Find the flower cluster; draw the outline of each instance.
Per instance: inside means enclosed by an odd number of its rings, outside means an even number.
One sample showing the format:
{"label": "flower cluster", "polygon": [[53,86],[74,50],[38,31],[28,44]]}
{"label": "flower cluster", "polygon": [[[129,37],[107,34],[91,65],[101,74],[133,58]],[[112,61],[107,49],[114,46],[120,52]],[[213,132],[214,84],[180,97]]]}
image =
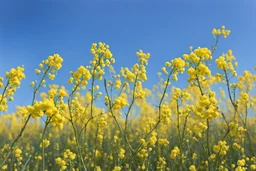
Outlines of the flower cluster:
{"label": "flower cluster", "polygon": [[121,171],[122,167],[120,166],[115,166],[113,170],[111,171]]}
{"label": "flower cluster", "polygon": [[135,65],[137,64],[134,65],[133,70],[137,76],[138,78],[138,80],[142,81],[146,81],[147,79],[146,71],[146,67],[148,64],[148,60],[150,57],[150,53],[145,53],[141,50],[138,50],[140,51],[136,52],[136,54],[139,58],[139,64]]}
{"label": "flower cluster", "polygon": [[215,153],[221,155],[221,156],[225,156],[226,155],[228,150],[229,150],[229,146],[228,146],[226,141],[219,141],[217,146],[216,144],[213,149]]}
{"label": "flower cluster", "polygon": [[182,101],[187,100],[191,99],[190,98],[190,94],[185,90],[181,90],[180,88],[176,88],[174,89],[173,98],[174,100],[178,100],[181,99]]}
{"label": "flower cluster", "polygon": [[238,65],[236,61],[235,63],[236,58],[232,55],[232,50],[228,50],[228,53],[226,54],[224,54],[217,59],[215,61],[217,65],[217,67],[225,72],[231,71],[229,72],[231,72],[233,76],[237,76],[237,74],[235,68]]}
{"label": "flower cluster", "polygon": [[148,157],[149,153],[148,155],[148,150],[146,149],[142,149],[137,155],[140,159],[144,159]]}
{"label": "flower cluster", "polygon": [[98,128],[97,139],[100,145],[102,145],[104,136],[104,130],[107,128],[106,115],[104,115],[100,117],[98,121]]}
{"label": "flower cluster", "polygon": [[245,159],[240,159],[242,160],[238,160],[237,163],[237,169],[236,167],[235,171],[246,171],[247,169],[246,165],[245,167],[246,163]]}
{"label": "flower cluster", "polygon": [[[24,69],[23,65],[22,67],[17,66],[19,67],[15,68],[17,69],[13,68],[8,72],[6,72],[6,79],[8,79],[8,83],[10,87],[19,87],[21,83],[21,80],[25,78]],[[1,80],[3,80],[2,78]]]}
{"label": "flower cluster", "polygon": [[209,48],[204,47],[204,48],[199,47],[193,51],[190,52],[190,54],[184,54],[183,56],[184,60],[185,60],[193,64],[197,64],[201,61],[211,60],[212,58],[212,54],[211,50],[207,49]]}
{"label": "flower cluster", "polygon": [[247,129],[246,129],[242,126],[238,126],[240,125],[236,122],[233,121],[229,123],[230,131],[230,136],[232,137],[236,137],[234,138],[240,139],[244,138],[247,131]]}
{"label": "flower cluster", "polygon": [[115,89],[119,89],[121,87],[122,83],[120,77],[120,76],[119,74],[115,81]]}
{"label": "flower cluster", "polygon": [[77,69],[78,70],[74,72],[70,72],[71,76],[68,82],[69,84],[73,84],[73,89],[72,91],[80,90],[80,87],[81,85],[84,90],[86,88],[84,87],[88,84],[88,80],[91,78],[91,74],[89,70],[83,66],[81,66]]}
{"label": "flower cluster", "polygon": [[217,101],[215,97],[215,92],[210,91],[209,96],[206,95],[200,96],[200,99],[197,105],[196,104],[195,112],[196,116],[197,116],[202,119],[206,119],[211,120],[219,116],[219,113],[217,105]]}
{"label": "flower cluster", "polygon": [[246,91],[251,91],[254,87],[255,89],[256,77],[256,76],[251,73],[250,71],[246,70],[243,73],[243,75],[238,77],[238,81],[237,86],[239,89],[239,90]]}
{"label": "flower cluster", "polygon": [[[44,75],[43,77],[47,75],[50,80],[53,80],[55,78],[56,72],[62,68],[62,64],[63,60],[61,56],[59,54],[55,54],[53,55],[48,57],[48,59],[41,61],[43,62],[39,64],[39,69],[36,69],[35,71],[37,75],[38,73],[38,75],[42,73]],[[33,82],[32,81],[31,86],[34,86],[35,84],[35,82]]]}
{"label": "flower cluster", "polygon": [[[179,79],[177,77],[178,73],[183,73],[185,70],[185,66],[186,64],[184,60],[183,60],[179,57],[180,58],[176,58],[170,61],[168,61],[165,63],[165,67],[162,67],[162,72],[167,75],[168,74],[173,74],[172,77],[173,80],[176,81]],[[169,86],[169,83],[165,83],[168,84]],[[169,70],[171,71],[168,71]]]}
{"label": "flower cluster", "polygon": [[146,94],[145,90],[143,88],[142,83],[143,82],[140,81],[136,82],[135,87],[136,87],[135,92],[134,94],[135,98],[139,98],[142,99]]}
{"label": "flower cluster", "polygon": [[207,130],[208,127],[207,126],[205,123],[200,122],[195,124],[194,124],[192,128],[192,130],[196,135],[197,136],[201,138],[202,137],[202,133],[206,130]]}
{"label": "flower cluster", "polygon": [[212,31],[212,33],[213,35],[218,37],[223,36],[224,38],[228,38],[227,37],[230,33],[231,31],[230,30],[226,30],[224,25],[223,27],[222,25],[221,29],[216,29],[215,27]]}
{"label": "flower cluster", "polygon": [[[72,109],[72,118],[75,119],[81,118],[85,111],[86,111],[85,107],[81,104],[78,97],[75,97],[71,100],[70,105],[70,109]],[[66,116],[70,119],[71,119],[70,116]]]}
{"label": "flower cluster", "polygon": [[51,85],[49,90],[47,94],[45,93],[41,93],[42,101],[37,101],[32,105],[27,106],[18,108],[17,116],[26,116],[30,113],[33,118],[39,118],[43,116],[45,114],[48,118],[49,116],[51,124],[54,126],[61,128],[63,127],[64,117],[64,113],[66,113],[68,107],[63,98],[67,96],[67,93],[64,87],[60,87],[60,88],[56,85]]}
{"label": "flower cluster", "polygon": [[177,157],[181,155],[180,149],[176,146],[175,146],[173,150],[171,152],[170,158],[172,159],[176,159]]}
{"label": "flower cluster", "polygon": [[50,145],[50,141],[46,139],[44,139],[42,143],[40,145],[41,149],[42,147],[46,148]]}
{"label": "flower cluster", "polygon": [[190,171],[196,171],[196,169],[195,165],[191,165],[189,168]]}
{"label": "flower cluster", "polygon": [[158,160],[157,165],[157,170],[165,170],[166,169],[166,165],[167,163],[165,158],[164,157],[160,157]]}
{"label": "flower cluster", "polygon": [[4,78],[2,77],[0,77],[0,88],[4,89],[2,94],[0,94],[0,111],[5,111],[5,113],[8,109],[8,101],[13,101],[14,99],[14,93],[15,93],[17,88],[20,86],[21,82],[25,77],[24,71],[24,67],[23,66],[21,67],[18,66],[15,70],[15,68],[13,68],[8,72],[5,73],[7,81],[5,86],[4,83]]}
{"label": "flower cluster", "polygon": [[208,67],[207,62],[211,60],[212,58],[212,52],[207,48],[203,48],[199,47],[193,51],[192,52],[192,47],[190,54],[184,54],[183,57],[187,62],[189,67],[187,71],[189,77],[187,81],[192,85],[197,85],[200,81],[202,85],[203,84],[207,78],[211,77],[211,72],[209,68]]}
{"label": "flower cluster", "polygon": [[169,144],[169,141],[168,140],[164,138],[165,139],[158,139],[158,144],[161,145],[166,146],[166,148]]}
{"label": "flower cluster", "polygon": [[[114,100],[113,109],[116,110],[122,109],[123,107],[128,106],[128,104],[127,95],[124,93],[123,93]],[[108,103],[109,101],[107,96],[104,98],[106,99],[104,100]]]}
{"label": "flower cluster", "polygon": [[143,50],[138,50],[140,51],[136,52],[137,57],[138,55],[139,61],[140,63],[146,65],[148,65],[148,60],[150,57],[150,53],[144,53]]}
{"label": "flower cluster", "polygon": [[131,71],[130,70],[128,67],[124,67],[126,68],[121,68],[120,73],[124,79],[125,78],[127,81],[131,82],[135,82],[136,77],[135,73],[134,73]]}
{"label": "flower cluster", "polygon": [[120,148],[118,156],[121,160],[122,159],[125,157],[125,150],[122,148]]}
{"label": "flower cluster", "polygon": [[154,147],[157,141],[157,132],[153,131],[151,136],[148,141],[148,144],[153,147]]}
{"label": "flower cluster", "polygon": [[15,156],[16,160],[18,163],[14,165],[14,167],[15,169],[13,170],[18,170],[19,167],[22,166],[22,159],[23,159],[21,155],[22,154],[22,150],[19,148],[18,148],[13,152],[15,152]]}
{"label": "flower cluster", "polygon": [[76,154],[72,152],[68,149],[66,150],[65,150],[63,154],[63,158],[59,157],[55,159],[55,161],[59,166],[60,164],[60,170],[63,171],[61,170],[66,170],[68,166],[72,165],[72,163],[76,158]]}
{"label": "flower cluster", "polygon": [[120,73],[124,79],[125,77],[125,79],[130,82],[141,81],[143,82],[147,80],[146,69],[147,64],[148,66],[148,60],[150,56],[150,54],[149,53],[145,53],[141,50],[139,50],[136,54],[139,58],[139,63],[134,64],[134,66],[130,69],[126,67],[125,68],[121,68]]}
{"label": "flower cluster", "polygon": [[50,117],[51,116],[58,113],[59,112],[57,108],[55,106],[54,101],[47,99],[43,101],[39,101],[37,102],[32,106],[27,106],[28,113],[30,113],[31,114],[33,118],[39,118],[43,116],[44,114],[44,113],[48,116]]}
{"label": "flower cluster", "polygon": [[93,60],[90,62],[91,66],[88,66],[88,69],[92,70],[90,71],[93,76],[94,79],[97,79],[102,80],[102,76],[106,73],[105,72],[104,70],[105,66],[109,66],[112,64],[110,63],[115,63],[115,59],[113,57],[112,53],[109,49],[109,46],[104,43],[100,42],[98,44],[94,43],[93,43],[90,51],[93,55]]}
{"label": "flower cluster", "polygon": [[110,50],[109,51],[109,46],[104,43],[100,42],[99,41],[98,45],[95,43],[93,43],[91,48],[90,51],[94,56],[95,54],[94,59],[95,60],[97,61],[100,57],[108,58],[112,58],[113,55],[112,54]]}
{"label": "flower cluster", "polygon": [[161,121],[162,121],[166,124],[168,124],[170,121],[171,115],[171,111],[170,107],[165,104],[164,103],[161,107],[161,116],[160,114],[161,119],[160,117]]}

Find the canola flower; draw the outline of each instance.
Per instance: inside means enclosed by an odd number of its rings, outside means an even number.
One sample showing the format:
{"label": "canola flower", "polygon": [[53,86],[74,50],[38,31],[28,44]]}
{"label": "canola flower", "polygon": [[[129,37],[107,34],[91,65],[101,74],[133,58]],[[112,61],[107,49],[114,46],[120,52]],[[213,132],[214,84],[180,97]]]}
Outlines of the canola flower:
{"label": "canola flower", "polygon": [[[5,78],[1,77],[0,78],[0,88],[4,90],[3,91],[1,95],[0,93],[0,111],[2,111],[6,112],[8,109],[8,101],[13,101],[14,99],[14,94],[21,84],[21,82],[25,77],[24,71],[24,67],[22,66],[23,67],[18,66],[15,70],[15,68],[13,68],[8,72],[5,73]],[[5,85],[4,83],[5,79],[7,80],[6,81]]]}
{"label": "canola flower", "polygon": [[[24,106],[18,106],[15,113],[0,116],[0,141],[0,170],[40,170],[44,171],[57,170],[63,171],[68,170],[76,171],[81,170],[108,170],[112,171],[131,170],[188,170],[192,171],[201,170],[241,171],[246,170],[256,170],[255,139],[256,132],[254,128],[256,121],[254,114],[256,107],[256,98],[254,90],[256,79],[255,71],[248,69],[238,76],[236,69],[238,65],[232,49],[219,56],[214,55],[220,40],[229,36],[230,31],[223,26],[219,29],[213,29],[212,34],[216,42],[211,48],[205,47],[189,47],[189,51],[176,58],[172,58],[164,63],[158,75],[160,80],[151,90],[143,86],[149,77],[147,72],[151,54],[140,50],[135,54],[139,60],[130,68],[124,66],[119,71],[115,71],[114,67],[116,60],[109,46],[101,42],[92,44],[90,50],[92,58],[88,65],[81,65],[74,71],[70,71],[70,78],[66,81],[70,86],[55,85],[50,82],[56,78],[62,66],[63,60],[59,54],[53,54],[41,62],[35,70],[38,80],[31,81],[30,85],[32,89],[32,104]],[[0,78],[0,111],[8,111],[8,104],[12,102],[19,87],[23,86],[22,81],[25,77],[24,70],[25,66],[12,69]],[[174,86],[182,74],[187,75],[187,86],[182,89]],[[213,88],[217,85],[222,87],[219,91]],[[216,62],[216,68],[209,64]]]}

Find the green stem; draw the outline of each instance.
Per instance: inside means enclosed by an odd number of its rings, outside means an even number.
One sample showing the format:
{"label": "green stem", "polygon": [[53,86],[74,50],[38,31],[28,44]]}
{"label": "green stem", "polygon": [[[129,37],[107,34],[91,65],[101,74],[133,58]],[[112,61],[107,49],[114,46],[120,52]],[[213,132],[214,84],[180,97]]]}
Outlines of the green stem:
{"label": "green stem", "polygon": [[[125,138],[128,139],[128,118],[132,107],[135,101],[135,96],[136,86],[138,75],[137,73],[136,76],[133,88],[132,99],[131,103],[125,116],[125,131],[124,129]],[[127,141],[125,141],[125,150],[127,150]]]}

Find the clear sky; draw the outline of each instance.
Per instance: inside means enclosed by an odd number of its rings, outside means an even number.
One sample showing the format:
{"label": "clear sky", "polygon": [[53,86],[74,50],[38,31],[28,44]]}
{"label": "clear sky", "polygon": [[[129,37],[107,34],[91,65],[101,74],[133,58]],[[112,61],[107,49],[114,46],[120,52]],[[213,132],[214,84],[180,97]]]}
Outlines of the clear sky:
{"label": "clear sky", "polygon": [[92,43],[101,41],[109,44],[116,61],[115,67],[118,69],[122,66],[126,66],[131,67],[137,60],[135,52],[140,49],[151,53],[148,69],[148,82],[146,86],[150,86],[158,81],[156,74],[161,68],[165,62],[188,52],[188,46],[199,47],[209,47],[214,40],[211,34],[212,28],[224,25],[231,30],[231,35],[226,39],[220,40],[220,48],[217,50],[215,58],[223,52],[227,52],[231,48],[239,63],[239,72],[246,69],[252,69],[256,62],[255,54],[256,46],[256,0],[68,0],[0,0],[0,75],[3,76],[6,71],[13,67],[24,64],[27,78],[22,83],[21,88],[17,90],[15,97],[15,101],[10,104],[10,112],[16,104],[31,104],[32,92],[29,87],[29,83],[37,78],[34,71],[42,60],[55,53],[59,53],[64,59],[63,67],[60,71],[54,83],[66,84],[69,76],[69,71],[74,70],[81,65],[87,65],[92,57],[89,52]]}

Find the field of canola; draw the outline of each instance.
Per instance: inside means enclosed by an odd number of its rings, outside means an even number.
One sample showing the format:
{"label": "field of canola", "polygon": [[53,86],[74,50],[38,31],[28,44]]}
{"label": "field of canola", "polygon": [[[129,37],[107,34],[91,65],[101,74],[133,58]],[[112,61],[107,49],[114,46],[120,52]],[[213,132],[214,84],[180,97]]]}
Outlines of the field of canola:
{"label": "field of canola", "polygon": [[[212,48],[202,47],[195,48],[190,47],[182,57],[174,58],[166,62],[158,72],[159,82],[155,84],[151,90],[143,87],[143,83],[147,81],[147,65],[150,60],[150,53],[146,53],[141,50],[136,53],[139,61],[130,68],[124,67],[119,71],[114,71],[115,59],[112,54],[111,49],[107,44],[101,42],[92,44],[90,51],[92,56],[89,66],[81,66],[75,71],[70,71],[70,79],[65,81],[73,87],[69,90],[63,86],[50,83],[55,79],[56,72],[61,72],[63,58],[58,54],[54,54],[41,62],[35,72],[39,78],[29,83],[32,89],[31,98],[31,105],[17,107],[15,113],[0,115],[0,171],[7,171],[82,171],[118,171],[123,170],[168,171],[172,170],[183,171],[233,171],[256,170],[256,119],[255,115],[256,105],[256,96],[254,92],[256,80],[256,75],[252,65],[239,76],[236,71],[238,64],[232,50],[228,50],[220,56],[215,56],[219,40],[224,42],[231,32],[223,26],[219,29],[212,29],[213,43]],[[13,103],[15,96],[25,77],[23,65],[13,68],[0,78],[0,112],[8,111],[8,104]],[[187,74],[187,88],[181,89],[171,84],[178,81],[181,74]],[[215,72],[211,72],[216,65]],[[116,56],[116,62],[120,61]]]}

